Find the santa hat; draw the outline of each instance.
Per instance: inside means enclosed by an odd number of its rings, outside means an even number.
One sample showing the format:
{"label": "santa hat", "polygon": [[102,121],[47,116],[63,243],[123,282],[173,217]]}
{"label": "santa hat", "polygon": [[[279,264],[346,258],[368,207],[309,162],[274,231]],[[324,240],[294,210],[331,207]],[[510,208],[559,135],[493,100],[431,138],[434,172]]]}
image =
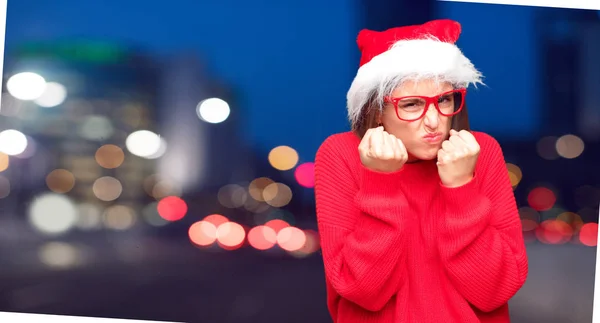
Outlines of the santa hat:
{"label": "santa hat", "polygon": [[383,99],[404,81],[409,80],[436,79],[434,80],[449,82],[459,87],[466,87],[470,84],[482,83],[482,75],[464,55],[455,44],[461,32],[461,25],[455,21],[445,19],[429,21],[425,24],[399,27],[380,32],[365,29],[359,32],[357,39],[358,46],[362,53],[359,69],[347,94],[347,101],[348,115],[352,125],[356,125],[360,120],[362,110],[374,94],[377,106],[383,106]]}

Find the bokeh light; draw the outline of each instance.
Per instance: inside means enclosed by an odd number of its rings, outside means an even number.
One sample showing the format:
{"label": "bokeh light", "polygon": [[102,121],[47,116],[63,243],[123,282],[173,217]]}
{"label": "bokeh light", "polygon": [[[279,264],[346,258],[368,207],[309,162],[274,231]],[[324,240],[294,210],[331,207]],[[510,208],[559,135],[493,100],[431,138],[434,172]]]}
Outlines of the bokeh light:
{"label": "bokeh light", "polygon": [[126,146],[129,152],[139,157],[146,158],[151,157],[159,152],[161,147],[161,138],[156,134],[148,130],[139,130],[134,132],[127,136],[126,141]]}
{"label": "bokeh light", "polygon": [[248,192],[253,199],[260,202],[264,202],[263,192],[267,186],[274,183],[274,181],[266,177],[255,178],[252,182],[251,181],[248,187]]}
{"label": "bokeh light", "polygon": [[295,171],[295,177],[298,184],[304,187],[309,188],[313,188],[315,183],[314,172],[314,163],[310,162],[306,162],[298,166]]}
{"label": "bokeh light", "polygon": [[176,196],[168,196],[159,201],[157,205],[157,210],[160,216],[164,219],[171,222],[181,220],[186,214],[188,210],[188,207],[185,201],[180,198]]}
{"label": "bokeh light", "polygon": [[271,220],[264,224],[266,226],[274,230],[277,235],[281,230],[285,228],[290,227],[289,223],[286,222],[286,221],[279,219],[273,219],[275,220]]}
{"label": "bokeh light", "polygon": [[320,249],[320,239],[317,231],[311,230],[304,230],[305,238],[306,236],[306,241],[304,245],[300,249],[290,252],[291,255],[297,258],[303,258],[308,256],[316,252]]}
{"label": "bokeh light", "polygon": [[564,158],[571,159],[575,158],[579,156],[583,153],[584,149],[584,143],[582,139],[572,134],[568,134],[560,137],[556,142],[556,150],[559,155]]}
{"label": "bokeh light", "polygon": [[573,229],[569,225],[562,221],[553,220],[552,218],[541,223],[536,230],[536,235],[539,241],[546,244],[563,244],[567,242],[572,238],[573,234]]}
{"label": "bokeh light", "polygon": [[289,204],[292,198],[292,191],[290,187],[282,183],[272,183],[264,188],[263,193],[263,200],[268,204],[273,207],[283,207]]}
{"label": "bokeh light", "polygon": [[272,167],[278,170],[285,171],[289,170],[295,167],[299,161],[299,157],[297,152],[292,148],[288,146],[278,146],[271,150],[268,156],[268,160]]}
{"label": "bokeh light", "polygon": [[14,155],[14,157],[21,159],[27,159],[33,157],[36,153],[37,149],[37,145],[35,140],[32,137],[25,135],[27,143],[24,151],[18,154]]}
{"label": "bokeh light", "polygon": [[72,190],[75,185],[75,177],[72,173],[67,170],[63,169],[55,169],[46,176],[46,184],[50,190],[56,193],[66,193]]}
{"label": "bokeh light", "polygon": [[75,224],[77,220],[77,209],[74,203],[69,198],[64,195],[53,193],[45,193],[33,199],[28,210],[28,220],[35,229],[44,234],[53,235],[61,234],[71,229]]}
{"label": "bokeh light", "polygon": [[41,246],[38,252],[39,260],[45,265],[54,269],[68,269],[80,264],[83,259],[79,249],[70,244],[62,242],[48,242]]}
{"label": "bokeh light", "polygon": [[581,228],[579,232],[579,239],[582,244],[588,246],[593,247],[597,246],[598,234],[598,223],[585,223]]}
{"label": "bokeh light", "polygon": [[10,77],[6,83],[6,87],[8,92],[14,97],[20,100],[34,100],[40,97],[44,92],[47,86],[46,81],[41,75],[35,73],[29,72],[23,72],[14,75]]}
{"label": "bokeh light", "polygon": [[248,198],[248,194],[245,188],[240,185],[234,184],[229,184],[220,188],[217,195],[217,198],[220,204],[228,208],[238,208],[243,206]]}
{"label": "bokeh light", "polygon": [[190,241],[199,246],[208,246],[212,244],[216,241],[217,235],[217,227],[212,223],[205,221],[199,221],[192,224],[188,230],[188,234]]}
{"label": "bokeh light", "polygon": [[62,84],[55,82],[48,82],[43,93],[33,101],[39,106],[49,108],[57,106],[63,103],[67,96],[67,92],[66,88]]}
{"label": "bokeh light", "polygon": [[304,232],[300,229],[295,227],[290,226],[281,229],[277,234],[277,244],[283,249],[290,252],[300,250],[304,245],[306,241],[306,236]]}
{"label": "bokeh light", "polygon": [[8,129],[0,132],[0,152],[11,156],[18,155],[22,153],[26,150],[28,142],[27,137],[21,132],[17,130],[12,129]]}
{"label": "bokeh light", "polygon": [[571,226],[571,229],[572,227],[574,233],[578,233],[584,224],[583,220],[582,220],[581,216],[573,212],[563,212],[557,216],[556,220],[564,222]]}
{"label": "bokeh light", "polygon": [[167,144],[166,140],[162,137],[159,138],[160,143],[157,151],[150,155],[144,157],[147,159],[157,159],[161,157],[166,153],[167,149]]}
{"label": "bokeh light", "polygon": [[258,250],[266,250],[272,248],[277,242],[277,235],[275,231],[271,228],[266,226],[254,226],[248,233],[247,239],[249,244],[254,248]]}
{"label": "bokeh light", "polygon": [[243,243],[245,239],[246,235],[244,228],[241,225],[234,222],[227,222],[218,226],[216,234],[217,240],[219,244],[227,250],[231,250],[239,248]]}
{"label": "bokeh light", "polygon": [[509,174],[510,181],[512,186],[515,187],[519,184],[522,178],[522,172],[520,168],[516,165],[511,163],[506,163],[506,164]]}
{"label": "bokeh light", "polygon": [[548,210],[553,207],[556,201],[556,197],[553,191],[548,188],[544,187],[538,187],[533,189],[529,192],[527,200],[528,200],[529,206],[538,211]]}
{"label": "bokeh light", "polygon": [[103,212],[99,206],[89,203],[82,203],[77,206],[78,211],[78,215],[77,220],[75,224],[76,227],[83,230],[89,230],[100,229],[102,222],[102,218],[101,217]]}
{"label": "bokeh light", "polygon": [[218,227],[222,224],[229,222],[228,218],[220,214],[213,214],[206,216],[203,220],[203,221],[211,223],[216,227]]}
{"label": "bokeh light", "polygon": [[225,101],[219,98],[210,98],[200,102],[197,106],[196,109],[197,114],[200,119],[206,122],[215,124],[223,122],[229,117],[230,113],[230,109],[229,104]]}
{"label": "bokeh light", "polygon": [[122,193],[123,189],[121,182],[117,179],[113,177],[109,176],[104,176],[94,181],[92,188],[94,194],[98,199],[106,202],[113,201],[120,197]]}
{"label": "bokeh light", "polygon": [[136,215],[134,210],[130,207],[122,205],[114,205],[107,208],[103,216],[103,220],[104,224],[107,228],[120,231],[130,229],[136,222]]}
{"label": "bokeh light", "polygon": [[97,149],[95,155],[95,159],[98,164],[102,167],[108,169],[113,169],[119,167],[124,161],[125,156],[123,150],[119,147],[115,145],[110,144],[106,144]]}
{"label": "bokeh light", "polygon": [[104,116],[98,115],[91,115],[86,117],[79,123],[78,132],[79,136],[85,139],[93,141],[103,141],[109,138],[111,138],[115,130],[112,123],[110,119]]}
{"label": "bokeh light", "polygon": [[155,183],[152,189],[151,194],[155,199],[159,200],[168,196],[181,196],[182,192],[181,188],[172,181],[165,179],[161,179]]}
{"label": "bokeh light", "polygon": [[554,160],[560,158],[556,150],[556,143],[558,138],[554,136],[548,136],[540,139],[537,144],[537,151],[540,157],[547,160]]}
{"label": "bokeh light", "polygon": [[4,153],[0,152],[0,172],[2,172],[8,169],[10,164],[10,159],[8,155]]}

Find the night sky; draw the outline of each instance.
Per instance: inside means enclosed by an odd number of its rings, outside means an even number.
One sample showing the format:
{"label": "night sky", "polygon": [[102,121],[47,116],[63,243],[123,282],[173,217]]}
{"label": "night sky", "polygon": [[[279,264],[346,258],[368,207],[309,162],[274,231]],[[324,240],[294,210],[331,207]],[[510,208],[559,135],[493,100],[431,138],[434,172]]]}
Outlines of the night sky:
{"label": "night sky", "polygon": [[[152,55],[160,56],[194,49],[206,64],[211,75],[231,85],[240,96],[240,108],[247,119],[242,123],[244,139],[264,150],[283,144],[295,147],[303,160],[311,160],[323,139],[333,133],[347,130],[345,96],[357,68],[359,55],[355,43],[355,35],[362,26],[356,0],[330,0],[326,3],[315,0],[284,2],[269,0],[247,2],[230,0],[218,1],[179,0],[166,7],[164,2],[103,0],[99,1],[62,0],[58,1],[18,0],[9,1],[6,34],[6,51],[21,42],[79,37],[114,40],[143,47]],[[469,97],[470,114],[473,127],[501,138],[530,138],[536,134],[539,118],[537,72],[533,18],[536,8],[527,7],[440,2],[438,17],[454,18],[463,24],[463,35],[458,44],[484,75],[487,86],[471,91]],[[505,20],[511,16],[510,24]]]}

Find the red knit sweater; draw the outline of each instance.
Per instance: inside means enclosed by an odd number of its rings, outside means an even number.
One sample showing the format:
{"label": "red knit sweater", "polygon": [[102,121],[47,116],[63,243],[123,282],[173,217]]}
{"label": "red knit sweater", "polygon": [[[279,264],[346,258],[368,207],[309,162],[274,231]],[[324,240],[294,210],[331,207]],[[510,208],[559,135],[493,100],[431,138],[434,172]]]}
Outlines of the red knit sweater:
{"label": "red knit sweater", "polygon": [[510,322],[507,301],[524,285],[528,272],[528,264],[517,207],[501,149],[497,141],[485,133],[473,132],[481,148],[474,179],[462,187],[448,188],[441,185],[435,161],[427,161],[405,164],[399,172],[388,174],[373,172],[363,166],[358,155],[359,138],[351,132],[330,136],[318,150],[315,163],[317,216],[326,276],[328,307],[334,322],[349,323],[376,322],[429,323]]}

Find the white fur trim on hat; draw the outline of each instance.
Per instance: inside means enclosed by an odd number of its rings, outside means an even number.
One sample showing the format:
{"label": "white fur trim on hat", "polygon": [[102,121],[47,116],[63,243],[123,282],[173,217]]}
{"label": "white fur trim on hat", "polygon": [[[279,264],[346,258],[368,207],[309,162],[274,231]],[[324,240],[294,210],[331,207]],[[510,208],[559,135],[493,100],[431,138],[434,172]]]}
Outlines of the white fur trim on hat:
{"label": "white fur trim on hat", "polygon": [[481,74],[463,54],[459,48],[453,44],[432,38],[409,40],[402,40],[395,43],[386,51],[376,56],[359,68],[347,94],[347,104],[349,121],[354,125],[359,122],[362,110],[374,94],[376,102],[379,107],[383,106],[384,97],[391,94],[394,89],[405,81],[412,80],[434,79],[438,81],[449,82],[458,87],[466,87],[471,84],[483,83]]}

